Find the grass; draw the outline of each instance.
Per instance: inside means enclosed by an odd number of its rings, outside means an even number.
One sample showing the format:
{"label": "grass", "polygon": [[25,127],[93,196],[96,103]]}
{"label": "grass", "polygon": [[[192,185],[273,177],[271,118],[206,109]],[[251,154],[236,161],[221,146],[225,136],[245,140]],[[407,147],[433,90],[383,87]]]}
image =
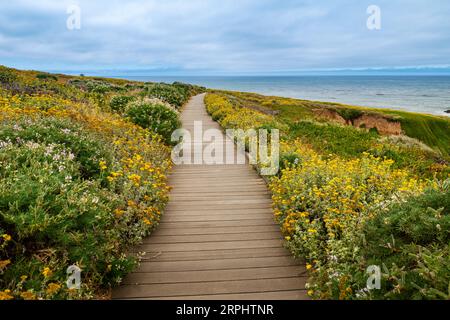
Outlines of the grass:
{"label": "grass", "polygon": [[346,157],[353,157],[369,150],[380,136],[376,132],[370,131],[358,130],[352,127],[336,126],[324,123],[319,123],[311,121],[299,121],[291,125],[289,133],[291,138],[296,138],[300,137],[309,143],[315,146],[317,150],[324,154],[332,153]]}

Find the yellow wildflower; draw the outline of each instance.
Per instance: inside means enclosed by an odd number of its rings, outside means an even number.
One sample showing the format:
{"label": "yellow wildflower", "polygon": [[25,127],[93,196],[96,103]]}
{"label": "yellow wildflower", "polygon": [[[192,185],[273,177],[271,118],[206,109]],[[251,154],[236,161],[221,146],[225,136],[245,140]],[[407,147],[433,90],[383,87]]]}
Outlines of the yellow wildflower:
{"label": "yellow wildflower", "polygon": [[100,161],[99,164],[99,166],[101,170],[105,170],[107,169],[106,162],[104,161]]}
{"label": "yellow wildflower", "polygon": [[42,272],[42,274],[45,275],[43,276],[47,278],[52,276],[53,272],[49,267],[45,267]]}
{"label": "yellow wildflower", "polygon": [[11,240],[13,238],[11,236],[7,234],[3,234],[2,236],[5,242],[6,241],[7,242]]}
{"label": "yellow wildflower", "polygon": [[140,184],[141,178],[142,177],[136,174],[132,174],[128,176],[128,179],[132,181],[133,182],[135,186],[139,186]]}
{"label": "yellow wildflower", "polygon": [[8,259],[9,260],[0,260],[0,270],[4,269],[5,267],[11,263],[12,262]]}
{"label": "yellow wildflower", "polygon": [[49,282],[48,287],[46,290],[47,294],[52,295],[58,291],[61,287],[62,286],[56,283],[50,283]]}
{"label": "yellow wildflower", "polygon": [[123,215],[124,214],[124,210],[119,209],[115,209],[114,212],[115,215],[119,217]]}
{"label": "yellow wildflower", "polygon": [[24,291],[26,292],[22,292],[20,296],[25,300],[36,300],[36,295],[31,291]]}
{"label": "yellow wildflower", "polygon": [[14,298],[11,294],[10,296],[11,291],[7,289],[8,290],[0,291],[0,300],[12,300]]}

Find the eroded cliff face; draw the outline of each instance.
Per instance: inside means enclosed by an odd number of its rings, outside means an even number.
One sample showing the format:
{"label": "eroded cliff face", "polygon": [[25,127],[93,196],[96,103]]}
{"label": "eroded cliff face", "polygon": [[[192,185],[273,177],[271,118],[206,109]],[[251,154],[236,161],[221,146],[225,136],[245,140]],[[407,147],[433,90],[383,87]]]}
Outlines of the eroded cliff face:
{"label": "eroded cliff face", "polygon": [[321,119],[331,121],[339,124],[346,125],[351,125],[351,122],[346,120],[340,115],[336,111],[327,109],[323,108],[325,109],[317,109],[313,110],[315,115],[318,119]]}
{"label": "eroded cliff face", "polygon": [[353,121],[353,125],[360,128],[362,127],[367,129],[376,128],[380,134],[387,135],[398,135],[402,134],[402,128],[400,122],[377,115],[367,115],[365,114],[358,118]]}
{"label": "eroded cliff face", "polygon": [[318,109],[314,110],[315,116],[319,119],[330,121],[343,125],[351,125],[358,128],[365,129],[369,130],[375,128],[380,134],[385,135],[402,135],[402,130],[401,123],[390,118],[386,116],[374,114],[363,114],[351,120],[347,120],[342,117],[337,111],[323,108],[325,109]]}

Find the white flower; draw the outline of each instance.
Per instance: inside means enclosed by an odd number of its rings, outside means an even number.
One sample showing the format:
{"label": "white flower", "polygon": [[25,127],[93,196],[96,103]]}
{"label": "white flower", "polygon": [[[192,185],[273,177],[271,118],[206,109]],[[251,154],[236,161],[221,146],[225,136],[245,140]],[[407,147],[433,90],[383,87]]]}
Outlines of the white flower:
{"label": "white flower", "polygon": [[3,148],[5,148],[12,145],[9,141],[0,141],[0,149]]}

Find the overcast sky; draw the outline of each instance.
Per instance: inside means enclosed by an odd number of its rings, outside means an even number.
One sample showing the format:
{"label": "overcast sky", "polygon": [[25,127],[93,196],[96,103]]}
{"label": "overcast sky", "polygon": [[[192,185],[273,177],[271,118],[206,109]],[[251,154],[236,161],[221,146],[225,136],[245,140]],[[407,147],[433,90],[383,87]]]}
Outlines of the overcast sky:
{"label": "overcast sky", "polygon": [[[450,69],[450,0],[260,0],[77,0],[0,0],[0,64],[29,69],[53,70],[134,69],[142,69],[169,74],[226,73],[231,74],[296,72],[301,70],[428,66],[433,66]],[[374,4],[381,8],[381,30],[369,30],[366,25],[368,6]],[[81,29],[69,30],[67,26],[67,8],[75,3],[81,10]]]}

